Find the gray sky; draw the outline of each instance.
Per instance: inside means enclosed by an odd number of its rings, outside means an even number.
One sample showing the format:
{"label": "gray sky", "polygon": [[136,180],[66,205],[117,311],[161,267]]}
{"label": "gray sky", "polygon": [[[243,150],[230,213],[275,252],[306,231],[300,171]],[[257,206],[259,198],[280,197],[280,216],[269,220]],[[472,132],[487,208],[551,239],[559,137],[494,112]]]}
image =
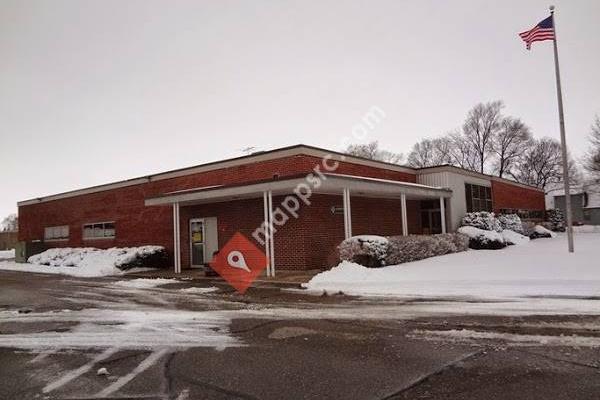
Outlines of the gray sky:
{"label": "gray sky", "polygon": [[[24,199],[239,155],[241,147],[254,146],[264,150],[300,142],[335,149],[372,105],[381,108],[388,116],[369,136],[391,151],[406,153],[417,139],[439,135],[460,125],[469,109],[475,102],[502,99],[507,105],[505,113],[523,118],[536,135],[558,137],[558,122],[551,42],[534,43],[532,51],[528,52],[516,33],[530,28],[548,15],[548,1],[277,1],[0,1],[0,217],[16,210],[16,202]],[[600,109],[600,1],[557,1],[556,19],[565,99],[566,127],[571,152],[577,156],[584,152],[590,124]]]}

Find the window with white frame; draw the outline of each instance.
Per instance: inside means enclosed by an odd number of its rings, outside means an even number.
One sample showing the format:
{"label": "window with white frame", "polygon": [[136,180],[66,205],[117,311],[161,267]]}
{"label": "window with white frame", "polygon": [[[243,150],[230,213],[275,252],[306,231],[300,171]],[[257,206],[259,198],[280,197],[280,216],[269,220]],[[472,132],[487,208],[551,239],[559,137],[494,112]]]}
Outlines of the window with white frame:
{"label": "window with white frame", "polygon": [[69,237],[69,225],[64,225],[60,226],[46,227],[44,229],[44,240],[48,241],[57,240],[67,240]]}
{"label": "window with white frame", "polygon": [[83,239],[95,239],[114,238],[116,233],[115,226],[115,222],[103,222],[99,223],[94,223],[84,224],[83,229]]}

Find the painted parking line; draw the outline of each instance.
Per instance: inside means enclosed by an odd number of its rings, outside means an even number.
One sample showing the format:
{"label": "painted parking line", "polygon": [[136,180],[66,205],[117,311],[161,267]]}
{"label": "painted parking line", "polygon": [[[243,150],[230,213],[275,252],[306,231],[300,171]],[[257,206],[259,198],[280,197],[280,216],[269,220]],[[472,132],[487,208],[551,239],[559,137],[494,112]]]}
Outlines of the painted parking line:
{"label": "painted parking line", "polygon": [[41,361],[45,359],[49,356],[54,354],[58,351],[54,350],[49,350],[47,351],[43,351],[37,354],[33,359],[28,362],[31,363],[36,363]]}
{"label": "painted parking line", "polygon": [[95,364],[108,358],[120,350],[117,348],[110,348],[99,354],[86,364],[76,369],[69,372],[61,378],[48,384],[42,389],[43,393],[48,393],[61,387],[75,379],[91,370]]}
{"label": "painted parking line", "polygon": [[160,358],[170,351],[167,347],[163,349],[159,350],[152,353],[146,358],[133,370],[128,374],[120,378],[112,384],[100,392],[95,396],[100,398],[107,397],[120,389],[132,380],[138,375],[159,361]]}

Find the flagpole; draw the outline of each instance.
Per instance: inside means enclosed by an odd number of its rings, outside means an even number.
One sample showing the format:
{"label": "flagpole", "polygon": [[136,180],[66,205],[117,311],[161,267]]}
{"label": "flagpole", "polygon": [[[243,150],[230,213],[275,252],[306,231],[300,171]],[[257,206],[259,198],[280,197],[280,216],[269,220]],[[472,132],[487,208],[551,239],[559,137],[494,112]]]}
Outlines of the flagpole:
{"label": "flagpole", "polygon": [[565,205],[567,225],[568,247],[568,251],[573,254],[574,250],[574,246],[572,220],[571,200],[570,191],[568,155],[566,141],[564,118],[562,94],[559,65],[557,42],[556,25],[554,17],[554,6],[550,6],[550,11],[552,18],[552,25],[554,32],[554,38],[553,42],[555,67],[558,105],[562,154],[563,174],[565,197]]}

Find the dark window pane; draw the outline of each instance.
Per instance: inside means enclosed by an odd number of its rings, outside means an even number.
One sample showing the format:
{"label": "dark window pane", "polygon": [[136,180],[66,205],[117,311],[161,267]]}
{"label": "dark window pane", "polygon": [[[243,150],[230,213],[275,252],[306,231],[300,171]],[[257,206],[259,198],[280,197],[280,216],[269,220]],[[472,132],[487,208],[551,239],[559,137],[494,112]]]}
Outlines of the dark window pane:
{"label": "dark window pane", "polygon": [[473,211],[472,196],[472,190],[471,185],[467,184],[465,184],[466,204],[467,208],[467,212],[471,212]]}
{"label": "dark window pane", "polygon": [[114,223],[105,223],[104,226],[104,237],[114,237],[115,235],[115,228]]}

